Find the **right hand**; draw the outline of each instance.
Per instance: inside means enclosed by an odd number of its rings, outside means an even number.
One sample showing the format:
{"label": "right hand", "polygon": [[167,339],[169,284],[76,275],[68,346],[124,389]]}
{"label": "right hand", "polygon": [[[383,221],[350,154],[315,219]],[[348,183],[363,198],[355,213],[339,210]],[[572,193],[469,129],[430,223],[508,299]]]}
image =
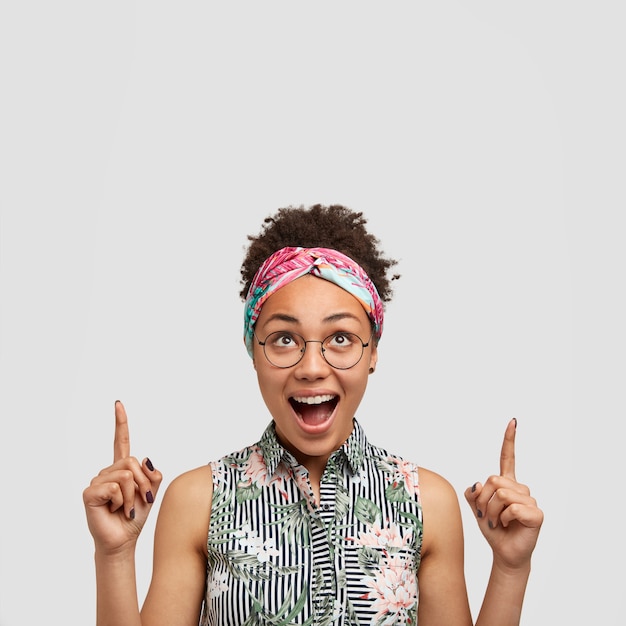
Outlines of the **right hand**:
{"label": "right hand", "polygon": [[115,418],[114,463],[100,471],[83,493],[83,498],[89,529],[93,537],[97,549],[113,552],[134,545],[146,521],[162,480],[162,473],[152,468],[151,462],[146,457],[141,464],[135,457],[130,457],[130,441],[127,415],[122,403],[118,401],[115,404]]}

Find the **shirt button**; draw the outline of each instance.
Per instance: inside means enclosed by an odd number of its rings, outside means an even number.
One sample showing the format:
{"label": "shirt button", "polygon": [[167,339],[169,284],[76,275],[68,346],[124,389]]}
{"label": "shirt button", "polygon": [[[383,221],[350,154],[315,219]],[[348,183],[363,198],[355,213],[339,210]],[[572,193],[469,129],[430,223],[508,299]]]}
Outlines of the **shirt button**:
{"label": "shirt button", "polygon": [[322,507],[324,511],[326,511],[330,510],[330,505],[328,503],[324,503]]}

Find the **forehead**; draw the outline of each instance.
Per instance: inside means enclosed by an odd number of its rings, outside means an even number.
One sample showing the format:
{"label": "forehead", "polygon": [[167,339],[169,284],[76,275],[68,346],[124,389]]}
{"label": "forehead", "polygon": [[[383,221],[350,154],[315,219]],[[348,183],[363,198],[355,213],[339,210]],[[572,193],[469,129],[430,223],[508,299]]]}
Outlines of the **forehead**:
{"label": "forehead", "polygon": [[308,274],[297,279],[274,292],[263,305],[257,321],[257,327],[276,317],[293,318],[294,323],[305,325],[328,322],[341,317],[353,318],[356,323],[369,325],[369,319],[362,305],[354,296],[339,286],[327,280]]}

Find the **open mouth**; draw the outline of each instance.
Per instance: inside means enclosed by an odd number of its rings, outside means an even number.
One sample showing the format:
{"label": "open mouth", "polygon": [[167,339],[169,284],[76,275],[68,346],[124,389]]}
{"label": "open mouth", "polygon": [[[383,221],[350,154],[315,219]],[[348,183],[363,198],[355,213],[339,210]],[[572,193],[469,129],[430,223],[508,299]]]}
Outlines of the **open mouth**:
{"label": "open mouth", "polygon": [[330,418],[333,413],[338,402],[338,396],[334,395],[326,394],[322,395],[301,397],[291,397],[289,401],[296,414],[305,424],[312,425],[323,423]]}

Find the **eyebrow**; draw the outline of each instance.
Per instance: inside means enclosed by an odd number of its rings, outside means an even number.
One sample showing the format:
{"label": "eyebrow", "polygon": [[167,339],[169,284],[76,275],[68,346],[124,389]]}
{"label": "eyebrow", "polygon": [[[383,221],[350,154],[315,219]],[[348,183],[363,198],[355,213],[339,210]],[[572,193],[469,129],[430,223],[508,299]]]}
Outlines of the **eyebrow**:
{"label": "eyebrow", "polygon": [[[337,322],[346,319],[352,319],[358,321],[362,321],[355,315],[348,312],[338,312],[326,317],[322,321],[325,323]],[[274,321],[282,321],[288,323],[300,323],[299,319],[290,315],[282,313],[273,313],[265,322],[265,324]]]}

